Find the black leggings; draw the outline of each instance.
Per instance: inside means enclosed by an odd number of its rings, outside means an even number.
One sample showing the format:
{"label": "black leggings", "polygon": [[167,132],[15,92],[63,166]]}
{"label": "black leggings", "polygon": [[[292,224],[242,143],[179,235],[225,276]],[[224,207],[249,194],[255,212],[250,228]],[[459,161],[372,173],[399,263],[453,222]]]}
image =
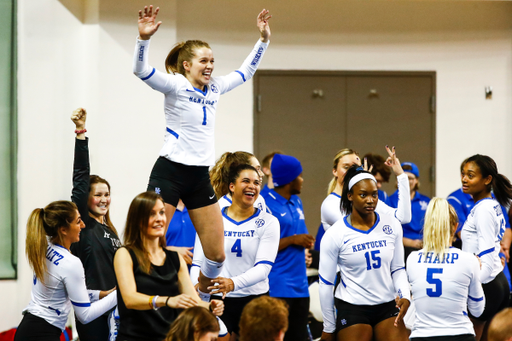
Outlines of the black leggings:
{"label": "black leggings", "polygon": [[[509,285],[505,275],[501,271],[493,280],[485,284],[482,284],[486,302],[484,311],[481,316],[475,319],[481,321],[485,321],[489,320],[497,313],[507,307],[508,307],[510,290],[509,289]],[[473,316],[470,314],[471,317],[475,317]]]}
{"label": "black leggings", "polygon": [[62,331],[58,328],[52,325],[42,318],[38,317],[27,312],[24,316],[20,324],[17,329],[15,336],[14,341],[59,341]]}

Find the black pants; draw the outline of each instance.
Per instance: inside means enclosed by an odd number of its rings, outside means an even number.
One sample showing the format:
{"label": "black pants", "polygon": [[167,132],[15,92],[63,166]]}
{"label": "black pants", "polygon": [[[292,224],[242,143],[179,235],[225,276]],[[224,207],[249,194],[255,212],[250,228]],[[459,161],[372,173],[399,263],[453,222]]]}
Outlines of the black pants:
{"label": "black pants", "polygon": [[15,334],[14,341],[59,341],[62,333],[60,329],[52,325],[42,318],[38,317],[27,312],[24,316]]}
{"label": "black pants", "polygon": [[76,326],[80,341],[107,341],[109,334],[108,319],[108,315],[102,315],[87,324],[83,324],[76,320]]}
{"label": "black pants", "polygon": [[[486,301],[484,313],[476,319],[480,321],[487,321],[491,319],[495,314],[507,307],[508,307],[510,291],[508,282],[505,275],[501,271],[493,280],[489,282],[482,285]],[[470,313],[469,317],[473,317]]]}
{"label": "black pants", "polygon": [[301,298],[279,298],[286,302],[289,306],[288,329],[285,335],[284,341],[307,341],[309,338],[307,327],[308,323],[309,306],[310,298],[308,297]]}
{"label": "black pants", "polygon": [[460,335],[448,335],[444,336],[426,337],[422,337],[412,338],[409,340],[414,341],[476,341],[476,339],[474,335],[470,334],[464,334]]}

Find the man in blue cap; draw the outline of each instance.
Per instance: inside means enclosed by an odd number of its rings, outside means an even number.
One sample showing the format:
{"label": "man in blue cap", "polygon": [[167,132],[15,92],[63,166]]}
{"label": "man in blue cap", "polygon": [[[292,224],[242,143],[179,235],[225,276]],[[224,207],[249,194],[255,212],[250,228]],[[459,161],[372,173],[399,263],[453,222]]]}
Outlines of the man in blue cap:
{"label": "man in blue cap", "polygon": [[305,248],[311,248],[315,242],[313,236],[309,235],[305,223],[302,203],[298,195],[301,191],[303,181],[301,163],[294,157],[281,154],[275,154],[271,164],[271,170],[274,188],[264,195],[267,206],[275,217],[279,220],[281,230],[280,235],[279,251],[269,276],[270,296],[280,298],[286,301],[289,306],[289,327],[284,340],[303,341],[308,340],[308,332],[307,328],[309,308],[309,297],[305,258]]}
{"label": "man in blue cap", "polygon": [[[401,165],[404,171],[407,175],[409,179],[411,202],[411,207],[412,215],[411,222],[407,224],[403,224],[403,242],[405,251],[404,254],[406,260],[409,254],[413,251],[420,250],[423,246],[423,230],[424,218],[430,198],[418,192],[420,184],[419,181],[419,169],[414,163],[408,162],[403,162]],[[389,197],[388,204],[392,207],[397,207],[398,201],[398,191],[397,191]]]}

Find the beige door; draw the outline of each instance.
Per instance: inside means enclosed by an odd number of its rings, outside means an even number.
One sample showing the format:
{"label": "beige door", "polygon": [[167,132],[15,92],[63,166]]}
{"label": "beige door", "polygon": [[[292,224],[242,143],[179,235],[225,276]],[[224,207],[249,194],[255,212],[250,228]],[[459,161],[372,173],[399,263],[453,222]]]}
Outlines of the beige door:
{"label": "beige door", "polygon": [[[434,193],[434,179],[430,177],[435,166],[435,115],[433,111],[435,88],[435,72],[325,72],[303,71],[258,71],[255,78],[254,147],[256,156],[261,159],[268,153],[276,149],[298,158],[303,166],[304,187],[301,196],[304,206],[307,226],[311,233],[315,233],[320,222],[320,206],[327,194],[327,185],[332,176],[332,158],[337,151],[346,147],[354,149],[362,156],[368,152],[385,155],[384,145],[396,146],[401,161],[412,161],[420,167],[421,192],[431,197]],[[385,187],[389,195],[394,191],[395,180]]]}

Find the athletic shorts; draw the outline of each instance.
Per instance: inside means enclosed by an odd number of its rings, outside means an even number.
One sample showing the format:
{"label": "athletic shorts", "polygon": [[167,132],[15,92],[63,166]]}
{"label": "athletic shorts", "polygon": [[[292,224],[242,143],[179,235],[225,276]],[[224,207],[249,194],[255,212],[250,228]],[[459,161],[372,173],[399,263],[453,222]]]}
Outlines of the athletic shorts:
{"label": "athletic shorts", "polygon": [[[229,333],[233,333],[239,334],[239,323],[243,309],[252,300],[261,296],[268,295],[268,293],[260,295],[252,295],[244,297],[227,297],[223,300],[224,302],[224,313],[220,318],[224,323]],[[212,296],[212,299],[221,299],[220,297],[216,296]]]}
{"label": "athletic shorts", "polygon": [[[494,315],[508,306],[509,302],[509,285],[506,277],[503,272],[500,272],[492,281],[482,285],[485,297],[486,302],[484,311],[481,316],[477,317],[476,319],[480,321],[486,321],[491,319]],[[468,316],[476,318],[470,314]]]}
{"label": "athletic shorts", "polygon": [[420,337],[410,338],[411,341],[476,341],[476,339],[474,335],[470,334],[463,334],[461,335],[450,335],[442,336],[424,337]]}
{"label": "athletic shorts", "polygon": [[14,341],[59,341],[61,336],[62,332],[59,328],[52,325],[42,318],[31,314],[27,312],[24,316],[20,324],[17,329],[14,339]]}
{"label": "athletic shorts", "polygon": [[181,198],[188,210],[191,210],[211,205],[217,202],[216,196],[210,181],[209,174],[207,166],[189,166],[171,161],[163,157],[159,157],[154,166],[151,173],[147,189],[149,191],[153,191],[162,196],[165,202],[176,207]]}
{"label": "athletic shorts", "polygon": [[373,327],[379,323],[389,318],[398,316],[399,311],[394,300],[389,302],[376,305],[354,305],[336,298],[335,299],[335,304],[337,311],[337,317],[336,330],[338,331],[356,324],[365,324],[370,325]]}

